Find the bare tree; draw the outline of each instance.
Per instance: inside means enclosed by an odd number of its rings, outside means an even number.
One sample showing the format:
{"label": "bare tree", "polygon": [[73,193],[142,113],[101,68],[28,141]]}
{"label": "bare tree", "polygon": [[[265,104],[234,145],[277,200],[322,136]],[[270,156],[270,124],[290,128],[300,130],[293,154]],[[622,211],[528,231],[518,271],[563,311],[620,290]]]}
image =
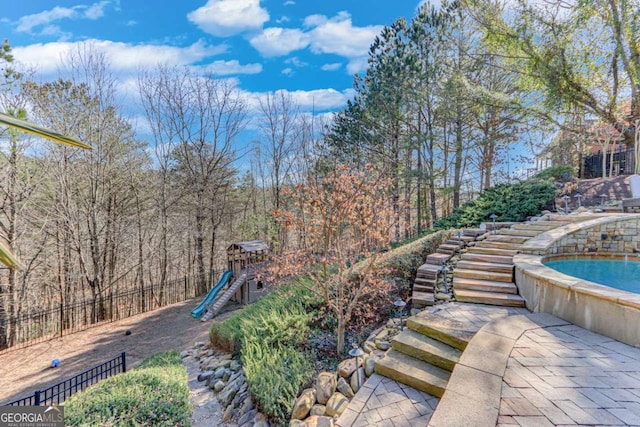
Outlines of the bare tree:
{"label": "bare tree", "polygon": [[[269,174],[269,183],[272,193],[273,208],[277,210],[281,208],[282,200],[281,192],[292,169],[296,158],[301,134],[299,108],[293,101],[290,94],[283,91],[279,91],[272,93],[268,93],[259,101],[262,114],[259,124],[262,136],[261,145],[262,163],[267,167]],[[277,229],[279,247],[286,246],[284,231]]]}
{"label": "bare tree", "polygon": [[217,80],[212,75],[198,76],[186,69],[159,67],[157,75],[146,79],[145,87],[158,86],[158,96],[143,98],[150,119],[162,144],[172,144],[176,146],[172,151],[173,170],[176,174],[177,184],[182,194],[181,204],[193,220],[191,234],[193,240],[199,292],[205,293],[207,273],[212,267],[206,260],[205,241],[210,241],[210,247],[215,247],[216,231],[220,224],[216,219],[220,216],[218,200],[226,198],[226,192],[230,191],[235,175],[233,164],[236,158],[234,147],[235,139],[244,127],[246,119],[246,107],[233,83],[227,80]]}

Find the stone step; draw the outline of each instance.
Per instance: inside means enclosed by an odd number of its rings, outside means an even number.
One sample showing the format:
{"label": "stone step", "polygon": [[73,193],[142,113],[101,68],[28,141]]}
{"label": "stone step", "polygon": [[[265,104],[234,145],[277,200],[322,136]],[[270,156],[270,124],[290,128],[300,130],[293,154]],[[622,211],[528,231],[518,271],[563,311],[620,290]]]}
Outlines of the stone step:
{"label": "stone step", "polygon": [[[460,236],[460,239],[467,244],[471,242],[475,241],[476,237],[475,236],[471,236],[465,235],[464,234]],[[457,235],[456,238],[457,240]]]}
{"label": "stone step", "polygon": [[384,358],[376,360],[375,365],[375,369],[376,373],[432,395],[439,397],[443,395],[450,376],[450,372],[411,357],[399,352],[394,349],[389,350]]}
{"label": "stone step", "polygon": [[519,295],[491,292],[486,292],[462,289],[458,290],[454,289],[454,295],[457,301],[462,302],[476,303],[502,306],[521,307],[525,307],[525,300]]}
{"label": "stone step", "polygon": [[471,270],[479,270],[488,272],[505,273],[513,273],[514,268],[513,264],[505,264],[485,262],[481,262],[466,260],[461,260],[456,264],[456,268]]}
{"label": "stone step", "polygon": [[484,262],[494,263],[501,264],[509,264],[513,265],[513,256],[493,255],[489,254],[479,253],[469,251],[461,256],[461,260],[467,261]]}
{"label": "stone step", "polygon": [[393,348],[404,354],[431,364],[451,372],[458,362],[462,352],[458,349],[409,329],[405,329],[393,339],[392,344]]}
{"label": "stone step", "polygon": [[514,282],[503,282],[456,277],[453,281],[453,288],[459,290],[463,289],[487,292],[492,292],[516,294],[519,292]]}
{"label": "stone step", "polygon": [[559,224],[561,226],[578,221],[583,221],[585,217],[580,217],[573,215],[552,215],[549,220],[548,220],[544,222]]}
{"label": "stone step", "polygon": [[508,243],[512,243],[521,244],[529,240],[529,237],[515,236],[504,235],[498,234],[492,234],[483,241],[483,243],[491,242]]}
{"label": "stone step", "polygon": [[479,242],[475,247],[489,247],[499,249],[503,249],[512,250],[516,251],[520,249],[521,245],[522,244],[516,243],[503,242],[495,241],[484,240]]}
{"label": "stone step", "polygon": [[486,231],[479,228],[472,228],[470,229],[464,229],[462,232],[464,236],[470,236],[475,238],[485,233]]}
{"label": "stone step", "polygon": [[460,249],[461,248],[457,245],[441,244],[438,248],[436,252],[439,253],[453,254],[457,253]]}
{"label": "stone step", "polygon": [[514,225],[514,229],[525,230],[544,232],[560,226],[556,224],[551,224],[547,221],[536,221],[538,222],[522,223]]}
{"label": "stone step", "polygon": [[437,280],[434,278],[435,279],[428,278],[416,277],[414,281],[414,284],[417,284],[427,286],[431,286],[436,284]]}
{"label": "stone step", "polygon": [[448,240],[444,243],[447,245],[458,246],[459,248],[463,248],[466,244],[462,240],[458,240],[455,238],[453,238]]}
{"label": "stone step", "polygon": [[423,313],[407,318],[406,323],[408,328],[421,334],[460,350],[464,350],[477,331],[468,325],[460,321],[429,313]]}
{"label": "stone step", "polygon": [[428,292],[412,291],[412,304],[414,308],[418,308],[426,306],[433,306],[435,302],[435,297],[433,292]]}
{"label": "stone step", "polygon": [[499,230],[497,234],[500,235],[506,235],[518,237],[533,237],[537,236],[542,233],[541,232],[537,230],[527,230],[508,228],[510,229],[503,229]]}
{"label": "stone step", "polygon": [[452,256],[451,254],[437,253],[432,253],[434,254],[429,254],[426,258],[426,263],[434,265],[440,266],[450,260]]}
{"label": "stone step", "polygon": [[421,284],[414,283],[413,288],[413,292],[428,293],[434,294],[434,286],[425,285]]}
{"label": "stone step", "polygon": [[440,274],[440,266],[435,265],[431,264],[423,264],[417,269],[416,276],[418,278],[433,279],[437,278],[438,274]]}
{"label": "stone step", "polygon": [[518,253],[518,250],[497,248],[489,246],[475,246],[473,247],[469,247],[465,255],[473,254],[495,255],[499,256],[512,257]]}
{"label": "stone step", "polygon": [[504,273],[487,271],[477,270],[469,270],[460,268],[456,268],[453,272],[453,277],[466,278],[474,279],[495,281],[504,282],[513,282],[513,273]]}

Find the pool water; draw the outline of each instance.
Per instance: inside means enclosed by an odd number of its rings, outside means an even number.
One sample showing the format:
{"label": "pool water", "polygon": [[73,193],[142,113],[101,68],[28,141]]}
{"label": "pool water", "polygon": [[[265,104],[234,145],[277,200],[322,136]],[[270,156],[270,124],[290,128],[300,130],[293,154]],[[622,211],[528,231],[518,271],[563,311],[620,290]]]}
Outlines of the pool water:
{"label": "pool water", "polygon": [[640,294],[640,261],[632,260],[610,259],[576,258],[578,259],[569,259],[545,261],[544,265],[565,274],[618,289]]}

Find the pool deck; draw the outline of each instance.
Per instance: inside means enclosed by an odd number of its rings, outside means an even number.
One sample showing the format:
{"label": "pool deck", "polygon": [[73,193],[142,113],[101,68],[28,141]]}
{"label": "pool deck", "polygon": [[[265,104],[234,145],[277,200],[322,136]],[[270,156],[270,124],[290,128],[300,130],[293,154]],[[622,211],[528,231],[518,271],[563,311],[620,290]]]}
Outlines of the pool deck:
{"label": "pool deck", "polygon": [[380,426],[396,427],[405,426],[456,427],[465,426],[560,426],[591,425],[640,426],[640,349],[590,331],[548,314],[513,314],[489,316],[490,307],[456,303],[448,306],[447,314],[461,313],[460,317],[476,325],[483,324],[469,344],[453,371],[444,396],[441,400],[374,374],[356,395],[336,424],[341,427]]}

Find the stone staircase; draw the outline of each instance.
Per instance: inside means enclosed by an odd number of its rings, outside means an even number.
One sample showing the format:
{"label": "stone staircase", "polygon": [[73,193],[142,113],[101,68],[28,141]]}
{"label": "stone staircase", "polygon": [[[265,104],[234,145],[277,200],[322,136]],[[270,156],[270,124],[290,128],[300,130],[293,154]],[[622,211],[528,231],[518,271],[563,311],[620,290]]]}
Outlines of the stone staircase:
{"label": "stone staircase", "polygon": [[555,215],[547,219],[522,223],[516,223],[507,228],[503,228],[486,233],[484,238],[468,248],[466,252],[462,254],[453,272],[453,285],[454,295],[457,301],[465,302],[517,307],[525,307],[525,300],[518,294],[518,290],[514,280],[514,271],[513,256],[516,255],[521,245],[528,240],[542,233],[574,221],[576,217]]}
{"label": "stone staircase", "polygon": [[441,397],[444,393],[451,373],[468,343],[475,333],[464,324],[455,320],[445,318],[432,314],[422,314],[418,316],[413,316],[407,319],[406,328],[395,337],[392,342],[392,347],[386,354],[384,358],[376,360],[375,371],[379,374],[435,396]]}
{"label": "stone staircase", "polygon": [[[489,313],[493,310],[502,310],[496,315],[505,316],[527,312],[524,303],[513,280],[514,269],[513,257],[518,251],[522,243],[544,232],[580,219],[569,216],[551,215],[542,220],[514,224],[502,229],[486,233],[481,240],[473,242],[474,237],[465,243],[471,243],[462,254],[454,270],[454,293],[458,302],[469,302],[487,304],[448,304],[436,307],[406,319],[406,328],[393,339],[391,348],[384,357],[375,361],[376,373],[432,395],[442,397],[452,372],[470,340],[485,322],[491,321]],[[454,253],[437,252],[428,256],[425,264],[419,268],[419,275],[413,290],[415,295],[416,285],[433,290],[443,262],[447,262],[455,252],[454,248],[450,248]],[[448,310],[447,307],[463,307],[475,307],[465,312],[453,312],[448,318],[438,314]],[[454,243],[450,241],[445,244],[445,250]]]}
{"label": "stone staircase", "polygon": [[435,305],[435,289],[439,275],[442,273],[442,267],[458,252],[472,242],[483,232],[478,229],[469,229],[463,231],[456,237],[448,240],[437,248],[436,252],[427,256],[424,264],[418,268],[412,291],[412,304],[414,308],[418,308]]}

